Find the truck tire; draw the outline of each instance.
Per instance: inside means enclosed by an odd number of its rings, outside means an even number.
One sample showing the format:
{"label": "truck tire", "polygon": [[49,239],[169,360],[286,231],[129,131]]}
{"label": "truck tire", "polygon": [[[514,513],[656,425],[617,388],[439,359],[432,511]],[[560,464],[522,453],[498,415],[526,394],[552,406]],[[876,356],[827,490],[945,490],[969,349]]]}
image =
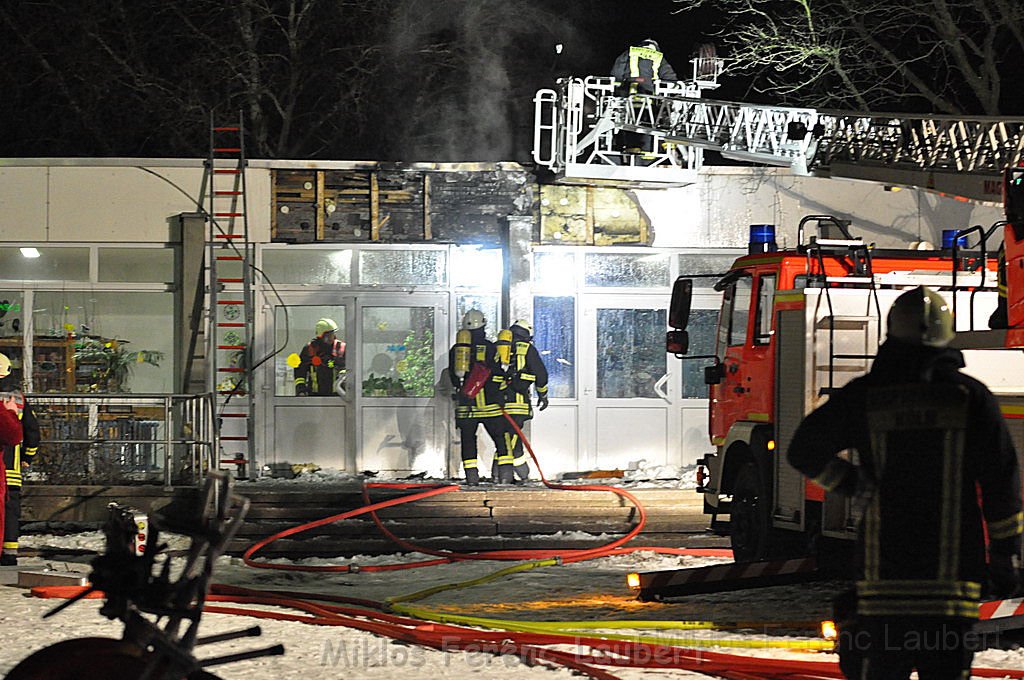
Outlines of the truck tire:
{"label": "truck tire", "polygon": [[770,520],[770,501],[768,489],[758,466],[754,461],[747,461],[740,470],[736,478],[730,510],[730,539],[735,561],[740,562],[756,561],[766,558],[769,548],[771,527]]}

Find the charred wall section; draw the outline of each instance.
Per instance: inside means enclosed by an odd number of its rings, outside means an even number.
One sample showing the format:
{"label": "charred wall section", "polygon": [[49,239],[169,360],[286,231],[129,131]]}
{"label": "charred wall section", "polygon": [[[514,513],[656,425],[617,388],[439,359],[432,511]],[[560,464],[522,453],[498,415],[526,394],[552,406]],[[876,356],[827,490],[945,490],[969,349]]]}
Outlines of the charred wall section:
{"label": "charred wall section", "polygon": [[276,169],[272,171],[272,241],[289,243],[383,242],[387,243],[418,242],[469,243],[502,246],[508,219],[530,219],[535,226],[531,240],[536,243],[574,245],[652,245],[653,229],[633,192],[618,189],[537,184],[533,173],[515,164],[453,164],[425,167],[376,164],[349,169]]}

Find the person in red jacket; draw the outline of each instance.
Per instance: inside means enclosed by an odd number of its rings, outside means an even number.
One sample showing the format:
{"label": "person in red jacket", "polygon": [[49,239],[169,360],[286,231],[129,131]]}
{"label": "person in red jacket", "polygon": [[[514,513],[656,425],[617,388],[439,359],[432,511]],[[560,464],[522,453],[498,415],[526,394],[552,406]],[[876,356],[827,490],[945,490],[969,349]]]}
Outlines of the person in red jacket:
{"label": "person in red jacket", "polygon": [[[0,402],[0,443],[4,448],[16,446],[21,443],[23,435],[21,423],[18,417],[18,407],[15,395],[10,395]],[[3,460],[3,456],[0,456],[0,536],[5,530],[5,509],[7,498],[7,490],[6,467]],[[0,547],[0,560],[3,556],[2,545]]]}

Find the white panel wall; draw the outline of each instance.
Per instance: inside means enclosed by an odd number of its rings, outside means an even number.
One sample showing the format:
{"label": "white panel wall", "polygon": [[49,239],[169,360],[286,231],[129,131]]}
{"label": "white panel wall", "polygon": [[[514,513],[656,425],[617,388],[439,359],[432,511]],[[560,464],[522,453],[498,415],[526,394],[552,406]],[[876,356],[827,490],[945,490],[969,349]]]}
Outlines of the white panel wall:
{"label": "white panel wall", "polygon": [[744,247],[747,242],[749,224],[777,224],[780,247],[795,245],[798,221],[807,214],[828,214],[853,221],[853,232],[882,247],[905,247],[913,241],[927,240],[940,245],[942,229],[965,228],[979,223],[987,227],[1003,217],[1001,208],[968,203],[917,190],[887,191],[882,184],[852,180],[794,176],[787,170],[772,168],[721,167],[704,169],[698,183],[685,188],[637,192],[638,200],[654,225],[655,245],[661,247]]}
{"label": "white panel wall", "polygon": [[[199,160],[182,160],[178,166],[172,161],[155,161],[137,160],[138,167],[129,159],[118,159],[109,165],[93,159],[86,164],[27,167],[7,167],[0,169],[0,240],[44,242],[164,242],[172,240],[170,217],[183,212],[195,212],[202,185],[203,169]],[[250,235],[257,242],[270,241],[270,172],[266,169],[250,169],[246,175]],[[218,188],[228,188],[226,180],[220,178]]]}
{"label": "white panel wall", "polygon": [[47,226],[47,167],[1,167],[0,172],[0,241],[48,241]]}

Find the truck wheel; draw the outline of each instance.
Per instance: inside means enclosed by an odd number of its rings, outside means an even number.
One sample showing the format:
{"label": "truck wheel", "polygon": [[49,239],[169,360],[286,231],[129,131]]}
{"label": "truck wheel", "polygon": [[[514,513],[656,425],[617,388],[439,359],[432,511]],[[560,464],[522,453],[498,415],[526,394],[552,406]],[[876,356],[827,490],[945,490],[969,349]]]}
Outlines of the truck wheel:
{"label": "truck wheel", "polygon": [[730,510],[730,524],[731,544],[736,562],[746,562],[764,559],[767,555],[770,530],[770,502],[767,489],[756,463],[752,461],[745,464],[740,470],[736,478]]}

